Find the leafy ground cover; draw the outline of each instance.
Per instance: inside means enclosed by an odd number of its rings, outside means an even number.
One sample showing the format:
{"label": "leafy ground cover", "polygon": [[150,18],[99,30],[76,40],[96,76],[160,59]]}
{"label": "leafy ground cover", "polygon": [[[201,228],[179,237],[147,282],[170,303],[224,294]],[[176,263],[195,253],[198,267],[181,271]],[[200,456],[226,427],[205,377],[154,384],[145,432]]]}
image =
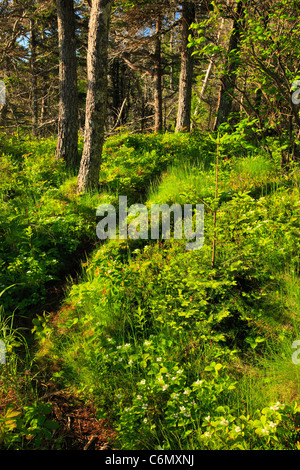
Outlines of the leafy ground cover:
{"label": "leafy ground cover", "polygon": [[[30,315],[30,310],[46,299],[47,287],[56,281],[63,282],[63,276],[70,272],[77,257],[76,268],[80,267],[80,262],[84,257],[84,250],[89,250],[97,240],[95,229],[95,214],[98,203],[115,201],[119,194],[127,193],[129,202],[141,198],[151,179],[158,177],[172,159],[180,158],[185,143],[177,139],[155,138],[150,146],[145,138],[139,139],[133,136],[123,136],[112,139],[105,146],[100,184],[102,190],[100,194],[76,196],[76,177],[68,174],[62,162],[55,160],[55,139],[44,139],[36,141],[25,138],[21,141],[16,135],[8,139],[1,138],[2,155],[1,160],[0,204],[1,208],[0,291],[11,285],[15,285],[3,294],[2,300],[5,310],[9,312],[17,308],[20,314]],[[190,146],[195,155],[200,145],[196,138]],[[144,151],[138,150],[142,144]]]}
{"label": "leafy ground cover", "polygon": [[[15,408],[9,408],[6,413],[20,413],[20,416],[2,415],[3,445],[9,448],[29,442],[35,445],[64,446],[53,421],[36,421],[37,408],[33,374],[56,390],[69,393],[93,405],[97,418],[113,432],[109,434],[110,445],[124,449],[296,449],[299,445],[297,394],[299,389],[299,372],[296,364],[292,362],[292,342],[297,339],[300,302],[299,277],[299,170],[294,164],[284,173],[280,166],[280,152],[269,153],[250,147],[241,156],[241,143],[234,144],[236,135],[222,141],[218,171],[218,195],[216,199],[216,143],[207,136],[171,134],[142,136],[122,134],[106,140],[99,194],[80,197],[75,193],[76,179],[66,173],[49,151],[31,174],[30,165],[37,165],[37,157],[20,167],[21,154],[3,158],[9,167],[16,164],[19,177],[25,181],[19,188],[23,196],[2,197],[9,217],[26,192],[32,190],[26,201],[46,204],[27,223],[22,226],[24,241],[22,259],[37,251],[38,265],[54,256],[63,267],[76,248],[71,242],[95,236],[95,209],[100,202],[117,203],[119,195],[128,194],[129,202],[158,203],[203,203],[205,208],[205,243],[201,250],[185,251],[185,240],[109,240],[104,243],[96,242],[76,283],[70,283],[63,303],[58,312],[34,316],[35,355],[16,368],[11,358],[2,380],[7,390],[14,391]],[[55,240],[60,232],[65,250],[53,252],[48,248],[38,250],[38,241],[46,243],[49,238],[36,236],[46,223]],[[46,181],[38,196],[31,180]],[[60,218],[46,222],[50,210],[57,208]],[[42,176],[45,167],[56,176],[53,180]],[[212,248],[215,236],[216,260],[212,265]],[[15,350],[16,335],[11,333],[11,351]],[[43,270],[45,275],[54,275],[45,262]],[[13,232],[8,218],[5,233]],[[13,253],[11,240],[4,253]],[[24,371],[30,370],[30,385]],[[4,193],[16,188],[13,183]],[[29,227],[33,232],[24,239]],[[33,219],[39,229],[33,230]],[[29,395],[24,400],[24,389]]]}
{"label": "leafy ground cover", "polygon": [[[28,334],[36,319],[36,314],[55,309],[61,300],[66,288],[66,275],[71,283],[81,268],[81,264],[99,241],[95,234],[96,208],[103,202],[116,202],[120,191],[127,193],[129,201],[139,200],[145,192],[150,180],[157,178],[170,162],[182,157],[186,144],[190,149],[190,159],[197,155],[202,139],[196,138],[188,144],[177,138],[162,136],[151,139],[134,137],[129,135],[116,136],[105,144],[99,194],[76,195],[76,176],[67,173],[63,163],[55,159],[55,139],[34,140],[24,136],[11,135],[0,137],[1,161],[0,203],[1,209],[0,284],[1,300],[0,331],[6,346],[7,364],[1,371],[1,401],[5,408],[7,400],[17,402],[22,409],[29,404],[35,409],[35,405],[38,369],[31,375],[34,360],[28,350],[28,342],[32,346],[32,337]],[[14,420],[9,407],[8,425],[23,437],[18,440],[12,440],[9,445],[22,446],[26,440],[23,428],[28,421]],[[80,141],[79,152],[83,148]]]}

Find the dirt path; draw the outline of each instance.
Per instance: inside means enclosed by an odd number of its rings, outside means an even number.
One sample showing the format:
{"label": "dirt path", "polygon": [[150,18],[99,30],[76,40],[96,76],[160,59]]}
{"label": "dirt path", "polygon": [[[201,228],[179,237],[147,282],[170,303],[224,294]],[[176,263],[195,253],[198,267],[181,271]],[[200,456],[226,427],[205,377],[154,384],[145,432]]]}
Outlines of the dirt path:
{"label": "dirt path", "polygon": [[58,423],[59,427],[55,432],[53,436],[53,448],[57,449],[57,444],[59,444],[59,450],[111,450],[111,443],[117,434],[111,429],[106,421],[97,418],[95,408],[90,404],[84,402],[65,391],[54,391],[44,397],[43,402],[47,403],[48,400],[52,405],[52,410],[49,418]]}

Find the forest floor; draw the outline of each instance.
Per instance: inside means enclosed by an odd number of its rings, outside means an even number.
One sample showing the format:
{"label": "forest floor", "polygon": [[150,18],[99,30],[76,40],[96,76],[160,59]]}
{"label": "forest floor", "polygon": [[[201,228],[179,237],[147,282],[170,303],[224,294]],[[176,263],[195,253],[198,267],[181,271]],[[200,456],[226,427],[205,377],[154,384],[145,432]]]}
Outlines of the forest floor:
{"label": "forest floor", "polygon": [[[76,176],[69,174],[61,163],[53,159],[55,139],[17,141],[14,137],[2,141],[1,230],[2,234],[0,290],[12,286],[2,293],[1,330],[7,346],[7,365],[1,369],[0,447],[13,448],[102,450],[107,449],[285,449],[299,446],[298,414],[299,372],[292,360],[292,342],[297,339],[300,310],[299,254],[299,168],[292,162],[289,168],[280,167],[281,150],[276,142],[266,151],[262,145],[258,150],[244,136],[227,136],[221,146],[217,179],[216,141],[197,133],[190,135],[117,135],[106,141],[100,180],[100,191],[79,196],[76,192]],[[96,208],[105,202],[118,207],[119,195],[127,195],[129,205],[138,202],[150,208],[151,204],[205,204],[205,243],[201,250],[185,251],[185,240],[109,240],[101,243],[96,236]],[[216,240],[215,263],[211,260],[214,236]]]}

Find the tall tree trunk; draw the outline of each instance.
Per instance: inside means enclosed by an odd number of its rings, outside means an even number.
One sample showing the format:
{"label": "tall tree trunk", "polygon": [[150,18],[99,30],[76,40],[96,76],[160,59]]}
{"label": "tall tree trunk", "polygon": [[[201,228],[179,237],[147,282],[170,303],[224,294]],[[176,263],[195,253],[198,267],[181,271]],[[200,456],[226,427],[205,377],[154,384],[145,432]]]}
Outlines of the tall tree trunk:
{"label": "tall tree trunk", "polygon": [[184,1],[182,4],[182,38],[181,61],[181,67],[179,85],[179,91],[178,106],[176,126],[176,132],[183,131],[188,132],[190,131],[191,109],[192,85],[193,64],[192,53],[192,48],[188,48],[188,37],[191,32],[189,29],[191,24],[195,21],[195,7],[193,3],[189,1]]}
{"label": "tall tree trunk", "polygon": [[104,136],[107,101],[107,67],[108,45],[108,38],[111,9],[114,0],[93,0],[90,16],[88,42],[87,69],[88,88],[86,102],[86,116],[83,153],[78,176],[78,192],[83,192],[90,188],[92,190],[97,188],[99,183],[99,175],[101,164],[101,158]]}
{"label": "tall tree trunk", "polygon": [[35,21],[31,17],[30,22],[30,26],[31,48],[31,58],[30,62],[31,74],[31,82],[32,86],[31,91],[32,124],[32,133],[34,137],[37,136],[38,122],[38,97],[37,74],[37,44],[35,26]]}
{"label": "tall tree trunk", "polygon": [[77,77],[76,43],[75,32],[75,17],[74,13],[73,0],[57,0],[58,35],[59,41],[59,56],[60,60],[59,71],[60,93],[59,118],[58,127],[58,136],[56,154],[58,159],[64,159],[68,167],[75,169],[79,162],[78,153],[78,100]]}
{"label": "tall tree trunk", "polygon": [[[41,74],[42,81],[43,83],[41,89],[41,95],[42,93],[41,99],[40,112],[39,135],[45,136],[45,128],[44,124],[46,121],[47,96],[48,92],[48,77],[46,71]],[[44,30],[41,35],[41,40],[45,42],[45,35]]]}
{"label": "tall tree trunk", "polygon": [[[174,48],[174,40],[173,29],[171,29],[170,36],[170,53],[171,57],[170,70],[170,90],[173,91],[174,89],[174,60],[173,56]],[[176,17],[176,13],[174,10],[173,17],[173,21],[175,22]]]}
{"label": "tall tree trunk", "polygon": [[221,80],[221,85],[218,103],[217,114],[214,129],[218,131],[219,126],[227,121],[232,108],[234,90],[236,81],[236,71],[238,66],[236,58],[240,50],[241,28],[241,20],[244,18],[245,8],[243,0],[239,0],[234,21],[227,54],[227,61],[225,65],[225,72]]}
{"label": "tall tree trunk", "polygon": [[161,56],[161,17],[159,16],[156,21],[156,36],[155,41],[154,64],[154,106],[155,120],[155,124],[154,128],[155,132],[161,132],[163,128],[162,98],[162,79]]}
{"label": "tall tree trunk", "polygon": [[[194,116],[196,116],[205,94],[209,81],[210,78],[213,71],[214,65],[214,53],[211,57],[206,73],[205,78],[204,77],[202,88],[200,94],[198,98],[199,100],[197,105],[194,111]],[[223,18],[222,20],[218,34],[217,39],[217,44],[219,44],[219,42],[221,34],[225,21]],[[190,126],[193,127],[193,126],[194,125]]]}
{"label": "tall tree trunk", "polygon": [[48,92],[46,85],[47,83],[45,78],[43,78],[44,82],[43,83],[42,92],[42,96],[40,110],[40,121],[39,128],[42,128],[41,132],[38,133],[41,135],[45,135],[44,123],[46,122],[46,117],[47,97],[47,90]]}

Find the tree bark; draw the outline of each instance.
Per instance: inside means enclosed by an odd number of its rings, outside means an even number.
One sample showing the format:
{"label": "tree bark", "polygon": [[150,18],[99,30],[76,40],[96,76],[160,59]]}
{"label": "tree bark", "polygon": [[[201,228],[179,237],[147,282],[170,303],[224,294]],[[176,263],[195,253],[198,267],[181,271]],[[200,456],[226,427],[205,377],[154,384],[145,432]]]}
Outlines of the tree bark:
{"label": "tree bark", "polygon": [[57,0],[58,35],[59,41],[59,56],[60,60],[59,67],[60,96],[58,130],[58,136],[56,154],[58,159],[64,159],[68,167],[75,168],[79,164],[78,149],[78,100],[77,77],[76,43],[75,32],[75,17],[74,13],[73,0]]}
{"label": "tree bark", "polygon": [[31,57],[30,61],[31,77],[31,97],[32,119],[32,134],[35,138],[37,136],[38,122],[38,96],[37,73],[37,68],[36,64],[37,58],[37,44],[35,26],[35,22],[31,17],[30,22],[30,27]]}
{"label": "tree bark", "polygon": [[78,177],[78,192],[83,192],[89,189],[93,190],[98,188],[101,163],[101,157],[104,138],[105,125],[107,102],[107,66],[109,25],[113,0],[93,0],[91,9],[89,25],[87,65],[87,72],[88,86],[86,102],[86,114],[83,152]]}
{"label": "tree bark", "polygon": [[245,9],[243,0],[239,0],[231,34],[227,55],[227,62],[225,65],[225,72],[221,80],[221,86],[219,96],[216,121],[215,120],[214,130],[217,131],[221,124],[227,122],[229,116],[232,108],[234,90],[236,81],[236,73],[238,65],[235,57],[239,54],[240,49],[241,29],[240,21],[244,18]]}
{"label": "tree bark", "polygon": [[[174,40],[173,29],[171,29],[170,36],[170,54],[171,58],[170,67],[170,90],[173,91],[174,89],[174,60],[173,56],[174,48],[174,43],[173,45]],[[174,11],[173,15],[173,19],[175,23],[175,21],[176,14]]]}
{"label": "tree bark", "polygon": [[179,85],[178,112],[177,110],[176,132],[190,132],[191,110],[192,84],[193,65],[192,48],[188,48],[188,37],[191,32],[189,29],[191,24],[195,21],[195,7],[193,3],[189,1],[184,1],[182,4],[182,38],[181,61],[181,67]]}
{"label": "tree bark", "polygon": [[156,36],[155,41],[154,64],[154,106],[155,120],[155,124],[154,128],[155,132],[161,132],[163,128],[162,98],[162,79],[161,56],[161,17],[159,16],[156,21]]}
{"label": "tree bark", "polygon": [[[46,117],[47,112],[46,111],[47,105],[48,83],[48,78],[47,73],[43,71],[41,74],[41,78],[43,83],[41,89],[41,103],[40,108],[39,129],[39,135],[42,136],[46,136],[45,131],[46,131],[45,127]],[[45,39],[45,35],[44,30],[41,34],[41,39],[44,43]]]}

